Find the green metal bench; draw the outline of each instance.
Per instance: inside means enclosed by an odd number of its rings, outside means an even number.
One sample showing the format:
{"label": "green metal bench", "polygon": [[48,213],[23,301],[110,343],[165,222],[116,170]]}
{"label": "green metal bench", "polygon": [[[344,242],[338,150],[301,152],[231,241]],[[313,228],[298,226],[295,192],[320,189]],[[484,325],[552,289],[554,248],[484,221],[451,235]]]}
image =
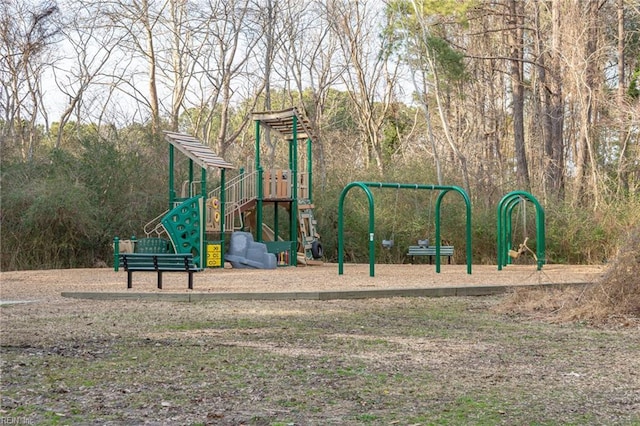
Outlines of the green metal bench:
{"label": "green metal bench", "polygon": [[[436,255],[436,246],[430,246],[426,247],[424,246],[409,246],[407,255],[412,257],[419,256],[429,256],[429,262],[431,265],[433,257]],[[454,253],[454,246],[440,246],[440,256],[448,256],[448,264],[451,264],[451,258]]]}
{"label": "green metal bench", "polygon": [[188,273],[188,288],[193,290],[193,273],[199,271],[193,260],[193,255],[190,253],[169,254],[163,253],[154,254],[140,253],[124,253],[119,255],[120,263],[127,272],[127,288],[132,288],[132,276],[133,272],[157,272],[157,288],[162,290],[162,272],[184,272]]}

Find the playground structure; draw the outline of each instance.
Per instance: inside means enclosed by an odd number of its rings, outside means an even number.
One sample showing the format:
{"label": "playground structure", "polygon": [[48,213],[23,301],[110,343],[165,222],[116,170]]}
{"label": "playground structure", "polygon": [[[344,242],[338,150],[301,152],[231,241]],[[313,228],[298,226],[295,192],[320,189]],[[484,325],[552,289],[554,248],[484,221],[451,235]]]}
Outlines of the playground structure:
{"label": "playground structure", "polygon": [[[191,136],[182,133],[164,132],[169,146],[169,168],[168,209],[144,226],[145,237],[135,240],[135,251],[145,253],[191,253],[198,269],[223,267],[226,242],[236,230],[253,233],[256,244],[263,244],[278,266],[296,266],[299,259],[307,264],[322,258],[322,248],[316,228],[312,200],[312,132],[308,120],[293,107],[282,111],[254,113],[252,117],[255,123],[255,161],[253,170],[239,169],[239,173],[230,179],[227,174],[236,168],[215,154],[210,148]],[[266,130],[273,136],[284,138],[288,143],[288,168],[263,169],[261,158],[261,131]],[[188,160],[188,177],[179,187],[179,194],[176,188],[176,153],[184,154]],[[306,170],[298,170],[298,144],[299,140],[306,140]],[[245,264],[257,268],[271,268],[273,262],[269,260],[263,263],[249,258]],[[114,269],[118,270],[119,239],[114,239]],[[208,191],[208,181],[215,174],[220,185]],[[273,223],[265,224],[265,212],[268,208],[273,218]],[[287,226],[280,225],[282,210],[287,214]],[[195,167],[200,166],[199,177]]]}
{"label": "playground structure", "polygon": [[[375,276],[375,233],[374,200],[370,188],[389,188],[439,191],[435,205],[435,247],[433,252],[435,256],[436,273],[441,273],[441,257],[443,253],[441,245],[440,225],[441,219],[441,203],[443,198],[448,192],[452,191],[461,195],[466,205],[466,251],[467,273],[471,274],[472,268],[471,219],[471,204],[467,193],[462,188],[455,186],[431,185],[373,182],[351,182],[342,189],[339,201],[338,220],[338,263],[339,269],[338,274],[342,275],[344,271],[344,221],[343,217],[345,197],[352,188],[361,188],[365,193],[368,199],[369,213],[369,233],[368,237],[369,251],[370,277]],[[393,246],[393,240],[383,240],[383,246],[388,247]]]}
{"label": "playground structure", "polygon": [[[225,256],[232,255],[234,267],[271,268],[278,266],[296,266],[299,261],[312,265],[324,255],[317,231],[312,194],[312,149],[313,135],[308,120],[293,107],[282,111],[254,113],[255,133],[255,161],[252,167],[242,168],[229,180],[227,174],[236,168],[193,137],[182,133],[165,132],[165,139],[169,145],[169,208],[145,225],[143,238],[132,241],[133,251],[139,253],[191,253],[197,269],[224,267]],[[544,211],[535,197],[525,191],[515,191],[506,195],[498,204],[497,229],[498,271],[522,254],[529,252],[535,258],[539,271],[545,263]],[[428,240],[418,240],[418,246],[410,246],[409,255],[425,255],[435,257],[436,272],[440,273],[442,256],[452,256],[454,247],[443,244],[440,233],[441,201],[448,192],[456,192],[462,196],[466,206],[466,253],[467,273],[471,275],[472,261],[471,224],[471,209],[469,197],[462,188],[454,186],[374,182],[352,182],[345,187],[340,195],[338,217],[338,257],[339,275],[343,274],[344,250],[344,226],[343,213],[345,197],[352,188],[359,187],[365,192],[369,203],[369,252],[370,276],[375,276],[375,240],[374,201],[370,188],[387,188],[437,191],[435,207],[435,246],[429,246]],[[514,251],[511,243],[513,237],[512,216],[516,205],[525,206],[528,201],[536,206],[536,253],[527,246],[528,237]],[[264,168],[261,159],[261,137],[263,130],[288,142],[288,168]],[[251,234],[251,241],[239,240],[241,245],[253,248],[243,252],[256,254],[256,258],[238,258],[239,251],[225,255],[227,241],[238,231]],[[176,152],[183,154],[188,160],[187,178],[176,188]],[[298,143],[301,139],[306,141],[306,163],[299,169]],[[119,238],[114,238],[114,270],[119,270]],[[208,192],[208,181],[215,173],[219,186]],[[385,248],[393,247],[393,239],[381,241]],[[199,178],[195,166],[200,166]]]}

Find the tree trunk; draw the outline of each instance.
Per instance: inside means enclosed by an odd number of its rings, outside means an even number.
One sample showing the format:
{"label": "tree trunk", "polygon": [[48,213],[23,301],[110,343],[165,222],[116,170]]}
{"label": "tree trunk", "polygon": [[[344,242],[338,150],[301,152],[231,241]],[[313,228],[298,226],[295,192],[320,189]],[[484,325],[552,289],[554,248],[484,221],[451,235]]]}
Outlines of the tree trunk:
{"label": "tree trunk", "polygon": [[513,119],[514,141],[516,157],[516,171],[518,186],[524,190],[530,190],[530,182],[524,135],[524,95],[523,72],[523,45],[524,3],[519,0],[511,0],[509,4],[510,11],[510,15],[509,19],[513,26],[509,32],[510,42],[510,70],[513,104]]}
{"label": "tree trunk", "polygon": [[564,195],[564,142],[563,138],[564,110],[562,78],[560,31],[560,20],[561,16],[560,9],[561,0],[553,0],[552,4],[550,40],[542,40],[548,42],[547,53],[542,55],[543,62],[539,68],[541,80],[544,86],[543,99],[543,133],[545,160],[544,169],[545,188],[555,198],[562,199]]}
{"label": "tree trunk", "polygon": [[152,132],[155,134],[159,134],[161,128],[159,108],[159,103],[157,90],[156,73],[156,57],[153,39],[153,26],[149,14],[149,5],[148,0],[142,0],[142,20],[146,34],[147,39],[146,54],[148,65],[148,74],[149,80],[148,84],[149,92],[149,103],[151,116]]}
{"label": "tree trunk", "polygon": [[[617,0],[617,31],[618,39],[617,46],[618,76],[617,106],[618,114],[622,114],[626,110],[625,103],[625,56],[624,52],[625,46],[625,25],[624,0]],[[628,129],[625,124],[625,120],[620,119],[620,126],[618,132],[618,136],[620,148],[620,156],[618,166],[618,173],[617,193],[628,193],[629,189],[629,174],[627,167],[629,151],[627,146],[627,142],[629,138]]]}

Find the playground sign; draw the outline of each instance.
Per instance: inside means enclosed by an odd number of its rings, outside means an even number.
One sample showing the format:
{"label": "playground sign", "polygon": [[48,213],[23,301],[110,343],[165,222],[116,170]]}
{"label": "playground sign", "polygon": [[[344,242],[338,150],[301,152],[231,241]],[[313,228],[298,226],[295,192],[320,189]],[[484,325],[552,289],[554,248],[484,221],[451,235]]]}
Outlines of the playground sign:
{"label": "playground sign", "polygon": [[222,251],[221,244],[213,244],[209,243],[208,245],[207,243],[206,264],[207,267],[218,267],[222,266]]}

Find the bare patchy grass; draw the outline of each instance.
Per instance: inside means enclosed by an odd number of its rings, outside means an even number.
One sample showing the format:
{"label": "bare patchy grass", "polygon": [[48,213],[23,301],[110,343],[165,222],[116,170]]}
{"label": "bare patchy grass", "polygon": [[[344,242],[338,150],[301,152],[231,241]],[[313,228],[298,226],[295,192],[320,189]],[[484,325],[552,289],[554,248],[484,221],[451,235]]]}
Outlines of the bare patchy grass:
{"label": "bare patchy grass", "polygon": [[[640,331],[639,327],[593,328],[582,322],[552,323],[510,312],[496,312],[505,298],[404,298],[361,300],[309,301],[238,301],[182,303],[151,301],[93,301],[60,298],[56,292],[75,288],[71,278],[54,292],[25,289],[38,280],[14,281],[15,275],[4,275],[3,299],[37,293],[33,303],[1,305],[2,419],[21,419],[37,424],[128,425],[132,424],[239,425],[362,425],[500,424],[517,425],[595,424],[640,425]],[[379,285],[379,281],[362,279],[363,285]],[[121,288],[125,286],[122,273],[116,277]],[[9,283],[23,289],[6,290]],[[183,286],[183,277],[178,277],[176,286]]]}

